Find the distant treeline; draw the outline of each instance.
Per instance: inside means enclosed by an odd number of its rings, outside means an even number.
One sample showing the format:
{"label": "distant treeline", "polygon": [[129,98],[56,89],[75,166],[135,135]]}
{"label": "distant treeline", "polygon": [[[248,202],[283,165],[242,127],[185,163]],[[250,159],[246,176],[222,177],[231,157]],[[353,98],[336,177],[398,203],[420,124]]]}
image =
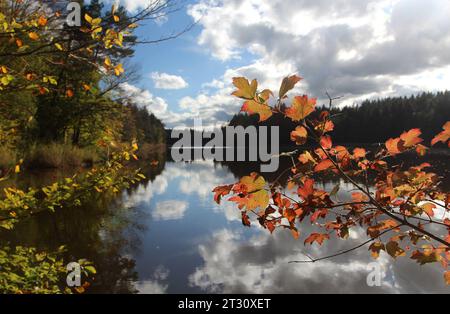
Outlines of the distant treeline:
{"label": "distant treeline", "polygon": [[[332,108],[325,106],[320,107],[314,114],[318,116],[323,110],[330,110],[335,125],[335,129],[332,134],[335,142],[340,143],[377,143],[384,142],[391,137],[400,135],[404,131],[419,127],[423,132],[424,139],[431,140],[433,136],[440,132],[446,121],[450,121],[450,91],[434,93],[424,93],[407,97],[396,97],[374,100],[368,100],[354,107]],[[266,121],[260,123],[258,115],[249,116],[245,113],[239,113],[234,116],[229,123],[230,126],[280,126],[280,146],[291,146],[290,134],[298,125],[280,114],[276,114]],[[172,145],[178,140],[170,139],[171,130],[166,130],[168,146]],[[192,138],[199,131],[191,131]],[[204,140],[205,145],[209,140]]]}
{"label": "distant treeline", "polygon": [[[383,142],[392,137],[400,135],[404,131],[414,128],[421,128],[425,139],[431,140],[433,136],[440,132],[446,121],[450,121],[450,91],[434,93],[424,93],[407,97],[397,97],[365,101],[361,104],[353,107],[331,108],[321,107],[315,114],[319,114],[322,110],[330,110],[336,128],[332,134],[335,142],[344,143],[374,143]],[[241,113],[234,116],[230,122],[231,126],[268,125],[266,126],[276,125],[280,126],[280,139],[283,145],[290,145],[290,133],[296,126],[292,121],[280,115],[276,115],[262,123],[258,123],[258,116],[250,116]]]}

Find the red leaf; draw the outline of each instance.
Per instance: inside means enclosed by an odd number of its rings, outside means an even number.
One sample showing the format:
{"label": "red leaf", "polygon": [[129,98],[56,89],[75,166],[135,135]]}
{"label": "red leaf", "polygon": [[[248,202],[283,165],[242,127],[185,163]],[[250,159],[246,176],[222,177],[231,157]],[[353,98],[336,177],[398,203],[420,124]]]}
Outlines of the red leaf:
{"label": "red leaf", "polygon": [[326,135],[326,136],[321,137],[320,144],[324,149],[331,149],[333,145],[332,140],[330,136]]}
{"label": "red leaf", "polygon": [[[439,142],[441,142],[445,144],[449,139],[450,137],[450,121],[449,121],[443,126],[444,131],[439,134],[433,139],[431,143],[433,146]],[[450,141],[449,143],[449,148],[450,146]]]}
{"label": "red leaf", "polygon": [[298,189],[298,195],[304,199],[305,200],[309,198],[309,196],[313,195],[314,191],[314,186],[315,182],[313,179],[309,179],[309,177],[304,183],[304,185]]}
{"label": "red leaf", "polygon": [[332,161],[328,159],[321,161],[314,169],[315,172],[319,172],[327,170],[333,167],[334,169],[334,165]]}
{"label": "red leaf", "polygon": [[242,222],[244,226],[250,227],[251,225],[251,223],[248,215],[244,212],[242,214]]}
{"label": "red leaf", "polygon": [[231,192],[231,190],[233,187],[233,185],[226,185],[224,186],[220,186],[215,188],[213,191],[215,194],[214,199],[217,204],[220,204],[221,200],[221,198],[227,195]]}

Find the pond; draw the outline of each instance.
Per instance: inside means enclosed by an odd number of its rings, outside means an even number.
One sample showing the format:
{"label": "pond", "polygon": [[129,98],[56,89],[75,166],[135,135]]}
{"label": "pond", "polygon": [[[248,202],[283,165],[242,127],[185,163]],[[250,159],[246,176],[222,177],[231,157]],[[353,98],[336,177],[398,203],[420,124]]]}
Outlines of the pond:
{"label": "pond", "polygon": [[[95,293],[364,293],[449,293],[449,288],[445,286],[442,269],[438,265],[420,266],[406,257],[395,260],[383,253],[377,262],[384,275],[381,287],[368,287],[366,280],[369,273],[368,265],[374,262],[366,247],[345,255],[312,264],[289,264],[294,260],[306,260],[306,256],[321,257],[355,246],[366,240],[364,229],[353,231],[348,240],[333,239],[322,246],[303,247],[304,237],[312,231],[313,226],[301,226],[301,240],[295,240],[289,231],[278,230],[272,235],[255,223],[251,229],[243,226],[239,211],[232,203],[225,203],[220,206],[213,202],[212,189],[219,185],[236,182],[240,176],[251,172],[251,165],[225,165],[209,161],[200,161],[191,163],[161,162],[159,167],[145,170],[149,180],[126,191],[115,199],[98,199],[81,208],[60,210],[56,213],[37,216],[20,224],[13,233],[4,232],[0,234],[1,242],[16,245],[30,245],[50,251],[66,243],[71,258],[86,258],[95,263],[98,273],[90,292]],[[332,190],[336,182],[322,182],[325,189]],[[341,193],[352,188],[341,181]],[[450,168],[445,163],[444,172]]]}

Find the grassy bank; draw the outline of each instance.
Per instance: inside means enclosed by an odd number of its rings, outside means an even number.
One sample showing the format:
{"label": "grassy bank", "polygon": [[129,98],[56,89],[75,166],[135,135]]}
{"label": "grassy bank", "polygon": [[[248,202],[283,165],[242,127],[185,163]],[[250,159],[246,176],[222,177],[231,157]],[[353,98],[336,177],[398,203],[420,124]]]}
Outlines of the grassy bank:
{"label": "grassy bank", "polygon": [[[49,144],[41,144],[30,147],[27,151],[20,153],[4,147],[0,149],[0,168],[5,170],[14,167],[17,163],[20,157],[24,159],[24,168],[31,170],[60,169],[89,168],[106,157],[101,155],[95,147],[87,147],[81,148],[76,146],[56,143]],[[140,145],[137,155],[141,161],[145,161],[159,159],[156,157],[166,150],[165,144],[153,144],[145,143]]]}
{"label": "grassy bank", "polygon": [[24,163],[26,168],[31,169],[53,169],[66,168],[89,167],[99,161],[99,156],[94,148],[81,148],[76,146],[52,143],[51,144],[39,145],[32,147],[29,151],[24,154]]}

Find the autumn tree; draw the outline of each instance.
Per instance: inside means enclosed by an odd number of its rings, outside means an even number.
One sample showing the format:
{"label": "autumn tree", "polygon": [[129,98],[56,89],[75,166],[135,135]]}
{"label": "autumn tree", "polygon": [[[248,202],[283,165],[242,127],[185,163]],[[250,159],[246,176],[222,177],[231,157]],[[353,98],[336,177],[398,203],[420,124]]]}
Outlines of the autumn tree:
{"label": "autumn tree", "polygon": [[[300,153],[291,152],[293,166],[284,170],[278,179],[270,183],[260,174],[254,173],[244,177],[237,183],[218,187],[214,190],[216,202],[220,204],[223,198],[236,203],[241,211],[243,225],[252,226],[252,215],[260,225],[271,232],[280,229],[289,229],[295,238],[304,237],[304,245],[321,245],[332,237],[348,239],[350,231],[360,227],[366,229],[367,239],[360,245],[332,255],[292,262],[301,263],[311,263],[345,254],[370,244],[369,251],[376,259],[382,250],[394,258],[408,255],[419,264],[440,263],[445,271],[445,282],[450,283],[450,273],[447,269],[450,255],[450,225],[449,214],[450,194],[440,191],[440,176],[428,171],[431,165],[426,163],[407,168],[392,164],[392,157],[409,152],[424,156],[429,149],[421,137],[421,129],[412,129],[390,139],[376,151],[369,151],[363,148],[349,149],[340,145],[335,145],[331,135],[335,127],[333,115],[329,111],[321,110],[319,115],[315,115],[317,99],[302,95],[290,97],[286,96],[302,78],[294,75],[283,79],[275,106],[269,105],[274,93],[267,89],[259,91],[256,79],[250,82],[245,78],[235,78],[233,82],[237,89],[233,94],[244,101],[242,111],[252,115],[258,115],[260,123],[279,113],[297,125],[291,136],[291,140],[300,147],[308,141],[315,143],[314,148],[304,150]],[[337,176],[354,186],[344,202],[338,198],[339,185],[331,191],[325,191],[317,186],[316,181],[325,174]],[[431,145],[443,144],[450,147],[450,122],[447,122],[440,133],[432,140]],[[309,223],[318,229],[311,234],[301,235],[302,225]],[[286,189],[279,181],[287,173],[289,177]]]}

